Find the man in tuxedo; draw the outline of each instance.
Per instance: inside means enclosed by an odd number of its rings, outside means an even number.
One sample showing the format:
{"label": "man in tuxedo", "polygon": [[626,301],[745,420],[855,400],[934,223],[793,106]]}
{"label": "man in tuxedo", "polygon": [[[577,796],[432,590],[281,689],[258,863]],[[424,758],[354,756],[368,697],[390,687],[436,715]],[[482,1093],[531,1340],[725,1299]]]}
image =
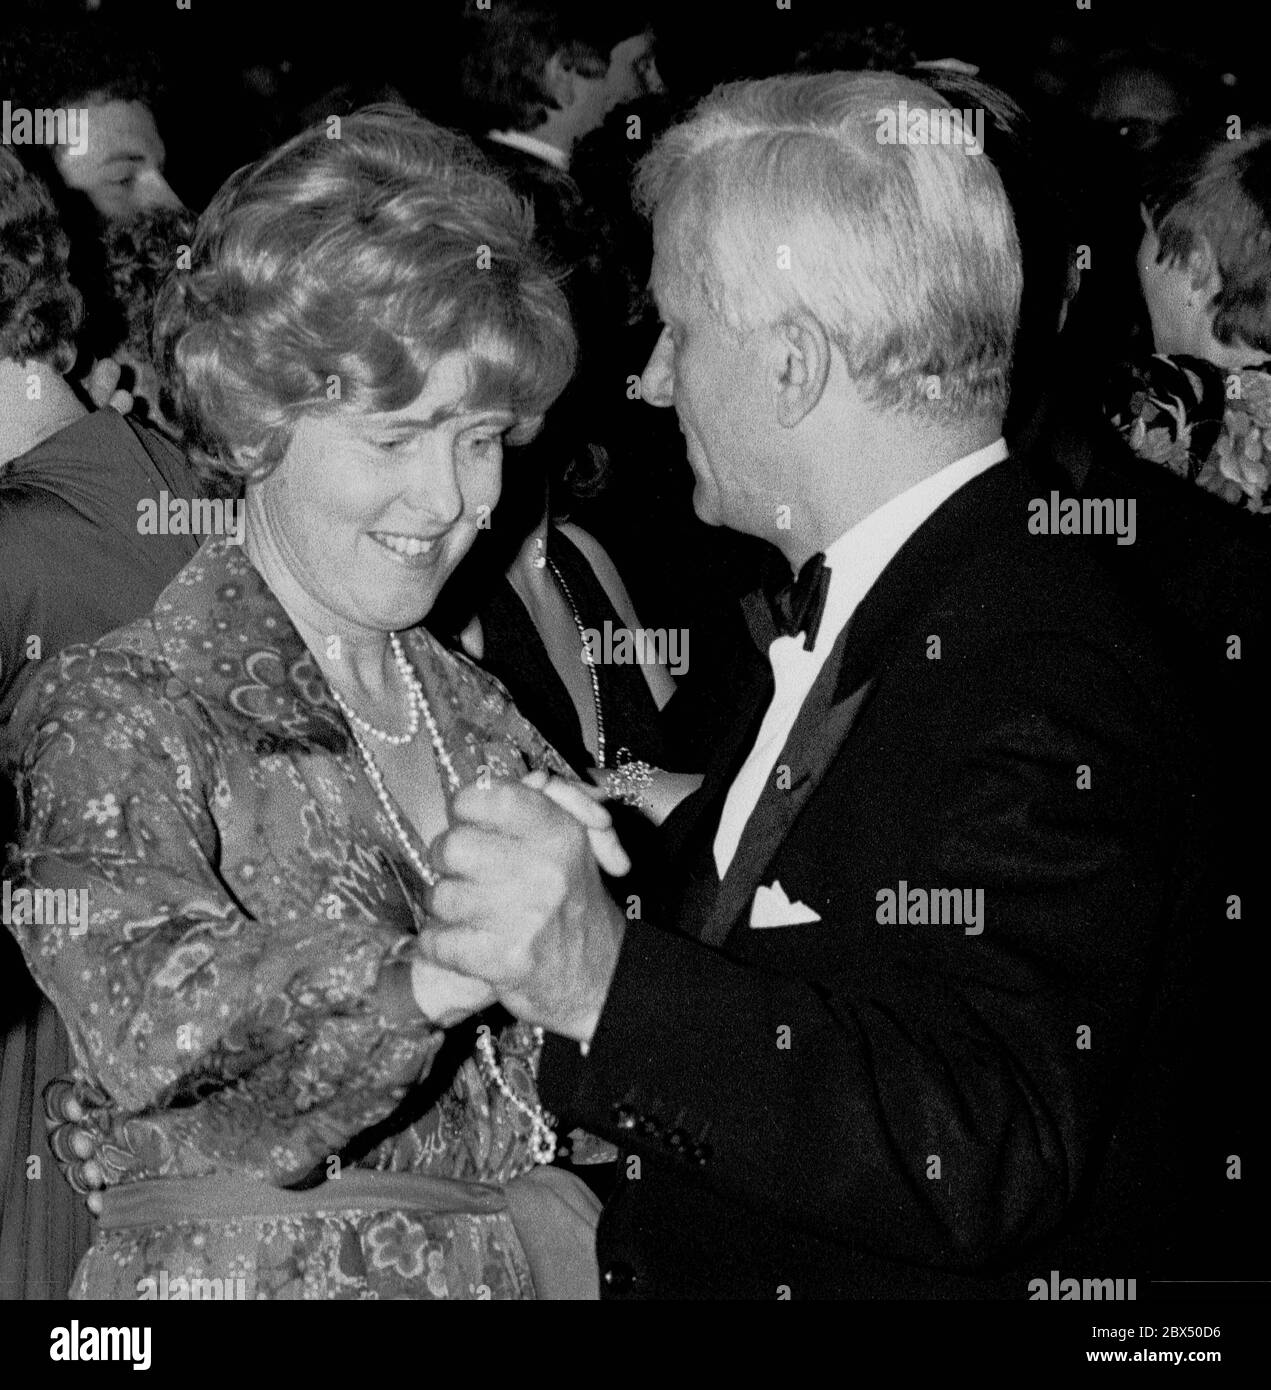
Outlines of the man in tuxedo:
{"label": "man in tuxedo", "polygon": [[620,1186],[601,1219],[597,1248],[608,1297],[1026,1297],[1039,1277],[1143,1278],[1171,1164],[1154,1120],[1165,1113],[1151,1043],[1165,1010],[1160,978],[1186,882],[1187,729],[1145,624],[1089,552],[1117,539],[1039,534],[1028,525],[1039,485],[1000,439],[1021,286],[1019,242],[991,155],[962,143],[887,142],[888,117],[944,105],[930,89],[887,73],[782,77],[721,88],[658,144],[640,173],[656,236],[653,288],[666,326],[642,378],[645,400],[678,412],[703,519],[769,538],[799,579],[748,613],[770,669],[744,718],[725,731],[702,790],[676,813],[687,865],[658,904],[612,905],[581,827],[535,789],[500,784],[459,794],[451,829],[434,845],[436,926],[422,946],[437,963],[487,980],[509,1010],[546,1030],[539,1089],[551,1111],[620,1145]]}

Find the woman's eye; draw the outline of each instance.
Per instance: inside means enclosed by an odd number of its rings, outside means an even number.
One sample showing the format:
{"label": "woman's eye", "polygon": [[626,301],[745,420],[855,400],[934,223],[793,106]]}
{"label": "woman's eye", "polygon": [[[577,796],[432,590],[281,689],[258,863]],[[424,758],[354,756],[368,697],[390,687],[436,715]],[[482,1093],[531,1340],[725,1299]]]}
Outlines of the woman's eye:
{"label": "woman's eye", "polygon": [[387,438],[373,441],[376,447],[382,451],[391,452],[402,449],[409,441],[409,436]]}

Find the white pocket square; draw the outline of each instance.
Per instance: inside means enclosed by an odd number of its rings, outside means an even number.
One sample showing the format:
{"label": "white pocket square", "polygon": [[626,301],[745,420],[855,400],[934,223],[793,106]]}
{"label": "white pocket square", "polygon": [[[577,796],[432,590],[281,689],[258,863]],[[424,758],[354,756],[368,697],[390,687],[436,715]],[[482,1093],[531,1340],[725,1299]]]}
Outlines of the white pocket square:
{"label": "white pocket square", "polygon": [[800,901],[791,903],[778,880],[770,887],[761,885],[756,891],[749,924],[752,928],[766,928],[817,922],[822,920],[819,914]]}

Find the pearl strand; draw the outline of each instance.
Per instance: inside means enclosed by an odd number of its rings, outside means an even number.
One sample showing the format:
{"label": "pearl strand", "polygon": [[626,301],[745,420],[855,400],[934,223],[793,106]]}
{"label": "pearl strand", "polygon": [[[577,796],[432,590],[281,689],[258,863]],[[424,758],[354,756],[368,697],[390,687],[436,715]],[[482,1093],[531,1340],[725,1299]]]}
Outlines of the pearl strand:
{"label": "pearl strand", "polygon": [[[418,715],[422,714],[438,764],[444,770],[451,795],[458,791],[461,783],[417,674],[406,656],[396,633],[389,633],[396,663],[409,691],[414,718],[411,734],[406,738],[381,734],[355,715],[350,720],[354,737],[372,786],[398,841],[422,880],[434,888],[441,878],[416,850],[399,817],[370,750],[361,737],[359,726],[391,743],[401,745],[409,742],[418,731]],[[530,1125],[529,1145],[534,1165],[550,1164],[555,1157],[557,1142],[552,1117],[539,1105],[529,1106],[513,1092],[499,1064],[489,1027],[482,1027],[477,1038],[479,1065],[485,1078]],[[544,1031],[537,1027],[532,1030],[533,1043],[540,1050],[544,1041]],[[338,693],[333,690],[338,704],[347,716],[351,715]]]}
{"label": "pearl strand", "polygon": [[379,729],[353,711],[338,691],[332,686],[332,692],[338,705],[355,729],[392,746],[404,746],[412,742],[419,730],[421,708],[427,711],[427,703],[399,639],[395,632],[390,634],[390,642],[398,672],[407,689],[408,697],[408,731],[402,735],[389,734]]}
{"label": "pearl strand", "polygon": [[[481,1067],[487,1079],[516,1111],[528,1119],[530,1126],[529,1144],[531,1157],[536,1165],[550,1164],[556,1155],[557,1139],[553,1126],[555,1119],[538,1104],[531,1107],[513,1092],[496,1060],[494,1044],[488,1026],[478,1031],[477,1046]],[[532,1031],[533,1042],[540,1050],[544,1041],[544,1030],[536,1026]]]}

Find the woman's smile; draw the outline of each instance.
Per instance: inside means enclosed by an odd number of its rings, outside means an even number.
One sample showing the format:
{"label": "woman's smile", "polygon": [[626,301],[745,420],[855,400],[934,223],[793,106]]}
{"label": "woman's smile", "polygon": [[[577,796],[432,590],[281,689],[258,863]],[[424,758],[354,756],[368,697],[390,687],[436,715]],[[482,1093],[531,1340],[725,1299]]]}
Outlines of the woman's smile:
{"label": "woman's smile", "polygon": [[376,531],[368,534],[391,558],[394,563],[414,570],[426,570],[433,566],[444,550],[441,544],[448,532],[428,537],[407,533]]}

